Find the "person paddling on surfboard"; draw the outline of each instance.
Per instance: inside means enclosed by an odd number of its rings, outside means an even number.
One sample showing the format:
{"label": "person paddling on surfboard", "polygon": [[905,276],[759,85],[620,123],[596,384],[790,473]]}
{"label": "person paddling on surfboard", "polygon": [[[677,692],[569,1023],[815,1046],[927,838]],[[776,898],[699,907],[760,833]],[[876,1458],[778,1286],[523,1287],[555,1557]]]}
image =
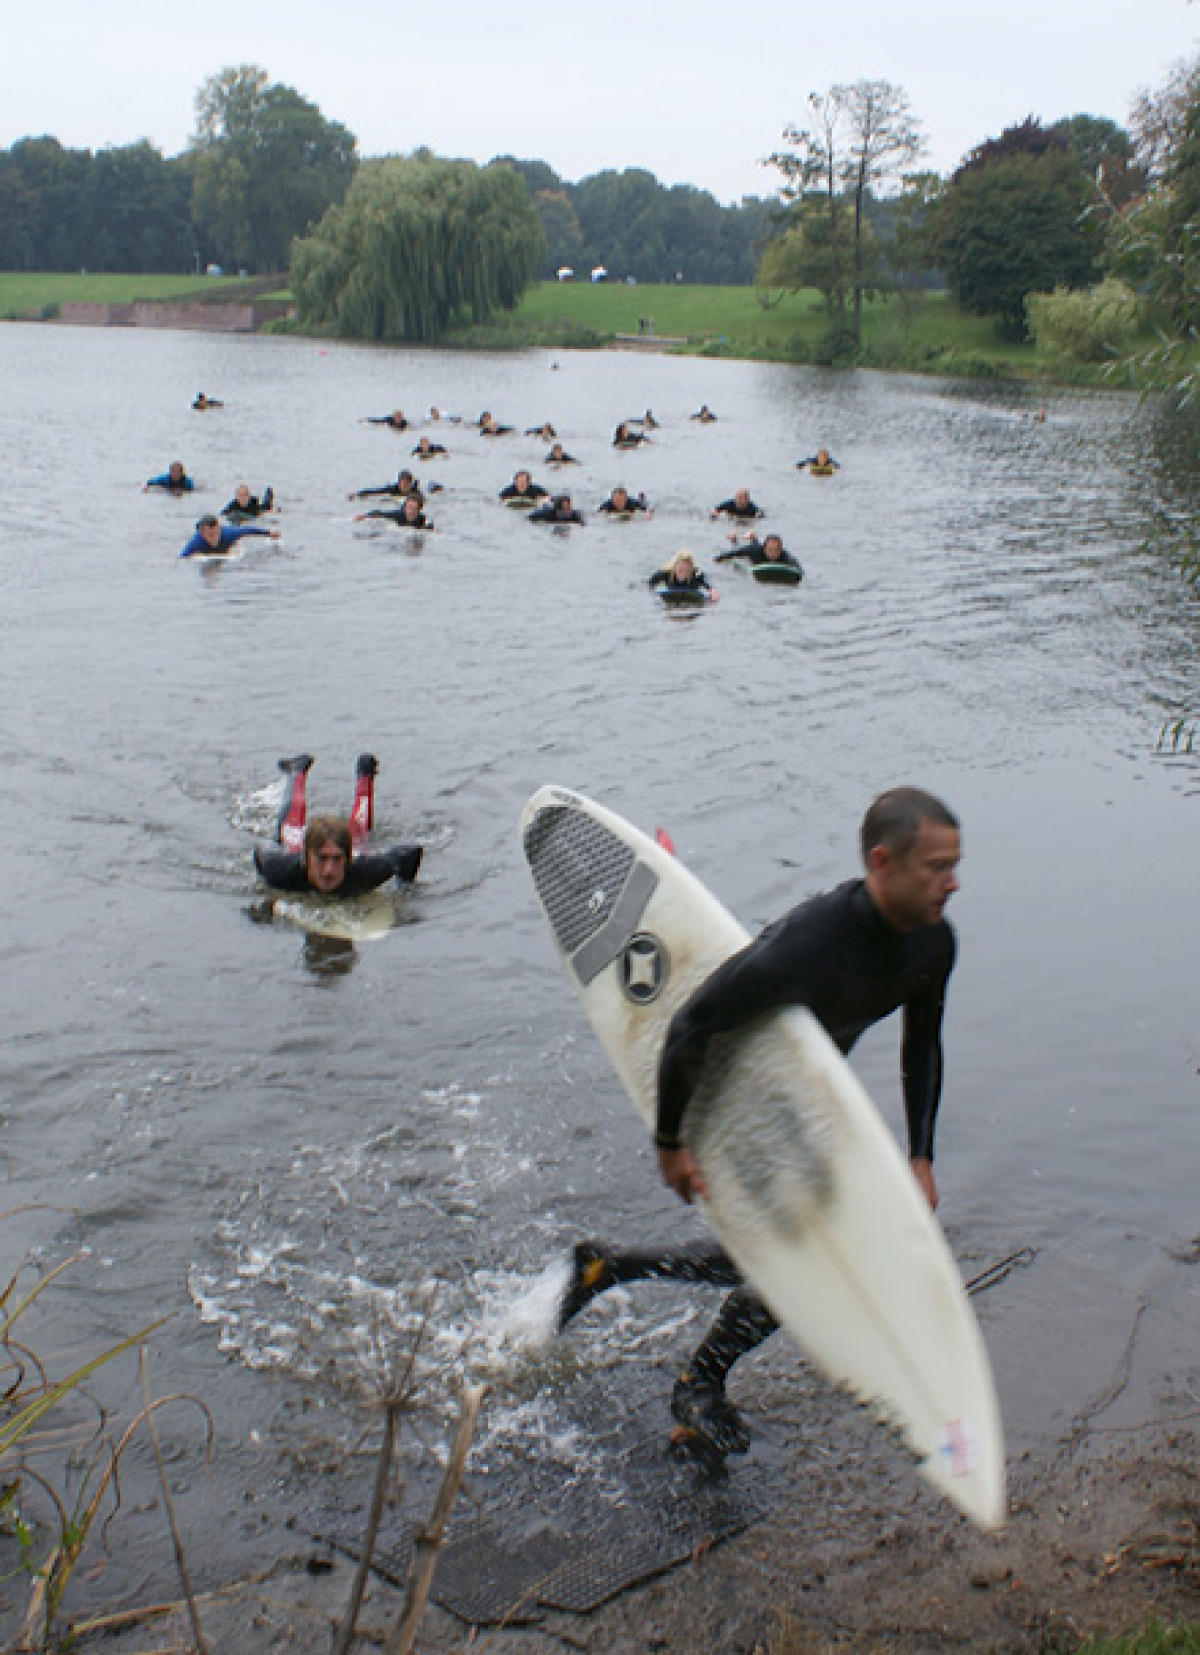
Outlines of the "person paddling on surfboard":
{"label": "person paddling on surfboard", "polygon": [[668,592],[688,592],[705,593],[711,591],[708,580],[702,571],[698,569],[691,551],[685,548],[679,550],[669,562],[648,578],[651,589],[661,586]]}
{"label": "person paddling on surfboard", "polygon": [[739,543],[735,534],[730,537],[734,543],[729,550],[716,554],[714,561],[721,562],[737,559],[745,559],[754,564],[775,563],[798,571],[802,579],[803,571],[798,560],[784,548],[781,537],[774,533],[767,534],[760,540],[755,534],[747,533]]}
{"label": "person paddling on surfboard", "polygon": [[[700,1168],[686,1141],[685,1115],[710,1042],[787,1006],[809,1008],[843,1053],[848,1053],[863,1032],[896,1010],[903,1011],[901,1067],[911,1170],[933,1209],[938,1199],[933,1170],[934,1130],[942,1083],[941,1029],[946,989],[955,958],[955,940],[943,910],[959,886],[960,832],[956,818],[939,799],[914,787],[897,787],[879,796],[868,809],[859,832],[865,875],[797,906],[718,967],[679,1009],[668,1028],[659,1066],[655,1140],[662,1179],[685,1203],[708,1194]],[[678,1249],[621,1249],[586,1240],[575,1245],[572,1274],[558,1312],[560,1330],[598,1294],[621,1282],[658,1278],[731,1286],[733,1290],[674,1388],[670,1406],[686,1440],[717,1456],[746,1451],[750,1433],[724,1390],[733,1363],[773,1333],[779,1324],[716,1241]]]}
{"label": "person paddling on surfboard", "polygon": [[356,762],[355,793],[349,820],[325,814],[306,823],[306,788],[308,772],[314,760],[307,753],[278,761],[287,783],[277,823],[278,847],[255,845],[254,858],[257,870],[274,889],[341,898],[362,895],[395,878],[406,884],[414,881],[424,852],[420,845],[401,844],[375,854],[364,851],[373,820],[374,779],[378,768],[374,755],[362,754]]}

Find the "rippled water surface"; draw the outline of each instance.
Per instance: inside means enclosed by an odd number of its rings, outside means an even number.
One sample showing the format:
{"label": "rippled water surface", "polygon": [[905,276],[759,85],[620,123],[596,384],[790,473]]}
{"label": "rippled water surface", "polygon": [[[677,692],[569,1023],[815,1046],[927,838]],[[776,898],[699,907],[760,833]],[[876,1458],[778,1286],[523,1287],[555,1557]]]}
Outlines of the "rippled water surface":
{"label": "rippled water surface", "polygon": [[[92,1250],[62,1289],[68,1341],[81,1348],[171,1312],[155,1353],[157,1385],[201,1391],[220,1411],[224,1476],[270,1481],[301,1410],[337,1400],[365,1305],[440,1279],[439,1334],[488,1333],[579,1232],[677,1238],[696,1222],[661,1191],[641,1132],[560,974],[514,839],[520,805],[545,780],[574,786],[673,838],[679,854],[749,926],[854,872],[856,822],[877,790],[907,779],[944,794],[966,833],[938,1163],[945,1225],[967,1268],[1032,1245],[1038,1260],[981,1303],[1013,1447],[1043,1444],[1112,1377],[1138,1304],[1151,1304],[1150,1389],[1194,1349],[1197,1120],[1196,857],[1200,759],[1154,752],[1163,724],[1196,714],[1200,612],[1171,567],[1141,548],[1158,512],[1179,506],[1152,410],[1100,395],[1031,395],[900,378],[630,355],[401,353],[308,342],[7,326],[1,331],[0,796],[8,891],[0,950],[7,979],[0,1128],[7,1193],[2,1262]],[[251,919],[253,832],[269,830],[276,758],[309,750],[313,805],[348,809],[356,753],[379,756],[377,837],[425,841],[426,865],[393,933],[347,954]],[[429,537],[351,521],[350,488],[391,478],[412,444],[360,417],[433,404],[474,418],[485,407],[520,430],[549,419],[581,462],[568,481],[586,510],[619,481],[650,496],[652,521],[542,531],[494,502],[519,464],[546,482],[540,440],[449,427]],[[722,539],[706,508],[744,482],[807,569],[799,591],[765,589],[711,559]],[[218,509],[239,480],[276,487],[285,535],[219,568],[177,561],[199,509]],[[645,577],[685,543],[714,577],[720,604],[683,620],[658,608]],[[896,1027],[865,1039],[854,1061],[894,1126],[900,1125]],[[652,448],[621,456],[608,445],[615,422],[651,406],[662,424]],[[627,1321],[662,1335],[666,1384],[681,1296],[659,1293]],[[140,493],[141,481],[180,457],[200,485],[184,502]],[[619,1361],[613,1320],[599,1315],[574,1342],[580,1361]],[[829,482],[793,469],[820,442],[844,462]],[[227,403],[204,417],[188,409],[199,387]],[[704,400],[720,415],[708,428],[686,418]]]}

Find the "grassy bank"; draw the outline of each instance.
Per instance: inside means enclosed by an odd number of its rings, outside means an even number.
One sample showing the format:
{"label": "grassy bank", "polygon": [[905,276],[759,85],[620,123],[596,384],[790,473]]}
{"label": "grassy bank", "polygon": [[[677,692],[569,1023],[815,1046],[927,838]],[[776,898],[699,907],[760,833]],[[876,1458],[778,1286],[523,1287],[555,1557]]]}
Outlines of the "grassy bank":
{"label": "grassy bank", "polygon": [[130,303],[141,300],[213,302],[232,302],[264,297],[280,288],[280,278],[230,278],[202,277],[195,274],[176,275],[109,273],[0,272],[0,319],[46,318],[65,302],[104,303]]}
{"label": "grassy bank", "polygon": [[[785,295],[766,306],[753,288],[544,282],[531,289],[514,313],[490,324],[455,329],[444,343],[458,348],[487,350],[541,347],[604,347],[621,335],[641,337],[648,323],[657,338],[679,341],[668,348],[709,356],[832,365],[856,365],[959,377],[1021,379],[1115,388],[1132,383],[1129,374],[1116,377],[1102,366],[1049,359],[1033,346],[1001,341],[990,319],[965,314],[944,293],[926,293],[864,304],[862,347],[856,358],[834,349],[828,316],[816,292]],[[288,297],[279,277],[250,279],[165,276],[0,273],[0,318],[52,317],[64,301],[128,303],[136,299],[213,302]],[[283,323],[279,331],[294,331],[295,323]]]}
{"label": "grassy bank", "polygon": [[[817,292],[791,293],[765,306],[755,289],[738,287],[637,286],[543,283],[528,293],[512,317],[486,329],[468,329],[456,338],[476,346],[563,345],[608,344],[617,334],[640,336],[642,321],[652,320],[654,334],[684,341],[678,348],[697,354],[790,362],[831,363],[841,360],[831,347],[829,318]],[[1001,341],[990,319],[964,314],[943,292],[922,294],[864,304],[862,345],[857,365],[968,377],[1044,379],[1110,386],[1115,382],[1100,367],[1051,363],[1032,346]]]}

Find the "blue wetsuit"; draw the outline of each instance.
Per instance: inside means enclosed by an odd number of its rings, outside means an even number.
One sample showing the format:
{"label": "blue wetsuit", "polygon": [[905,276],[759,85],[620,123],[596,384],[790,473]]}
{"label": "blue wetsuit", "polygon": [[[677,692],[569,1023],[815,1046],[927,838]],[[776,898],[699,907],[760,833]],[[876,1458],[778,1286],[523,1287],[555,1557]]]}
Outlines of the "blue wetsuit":
{"label": "blue wetsuit", "polygon": [[234,525],[222,524],[219,528],[218,543],[214,546],[203,537],[199,532],[195,533],[180,552],[180,558],[186,558],[197,555],[221,555],[228,552],[237,541],[246,536],[262,536],[269,537],[271,531],[251,524]]}

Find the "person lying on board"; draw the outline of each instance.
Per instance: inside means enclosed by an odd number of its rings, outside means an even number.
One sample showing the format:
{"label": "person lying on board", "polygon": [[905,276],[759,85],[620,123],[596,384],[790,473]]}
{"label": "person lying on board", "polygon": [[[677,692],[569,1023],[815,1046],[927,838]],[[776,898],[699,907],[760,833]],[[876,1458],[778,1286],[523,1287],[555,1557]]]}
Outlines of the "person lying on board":
{"label": "person lying on board", "polygon": [[374,780],[379,765],[372,754],[361,754],[356,762],[354,799],[349,819],[324,814],[306,821],[306,785],[313,758],[303,754],[278,761],[287,783],[277,823],[277,846],[255,845],[254,860],[258,872],[274,889],[297,893],[312,892],[327,897],[346,898],[363,895],[392,879],[411,884],[417,874],[424,851],[419,844],[401,844],[373,854],[365,849],[374,818]]}
{"label": "person lying on board", "polygon": [[396,431],[403,431],[409,429],[409,422],[401,409],[395,409],[390,414],[383,416],[367,416],[361,423],[384,425]]}
{"label": "person lying on board", "polygon": [[710,592],[711,588],[705,574],[697,568],[691,550],[681,548],[668,563],[649,577],[649,584],[652,589],[660,587],[669,592]]}
{"label": "person lying on board", "polygon": [[815,470],[819,472],[835,471],[840,468],[840,463],[835,460],[827,449],[823,447],[817,450],[815,454],[797,462],[797,468],[804,470]]}
{"label": "person lying on board", "polygon": [[448,451],[445,446],[434,441],[426,435],[422,435],[419,439],[418,443],[411,451],[412,455],[421,460],[429,459],[439,455],[446,455]]}
{"label": "person lying on board", "polygon": [[614,447],[625,449],[633,449],[652,440],[643,430],[635,429],[631,422],[623,421],[616,427],[612,441]]}
{"label": "person lying on board", "polygon": [[362,521],[370,519],[379,519],[388,521],[405,528],[433,531],[435,526],[432,521],[427,519],[424,512],[424,503],[419,494],[409,493],[398,508],[375,508],[366,512],[355,514],[353,521]]}
{"label": "person lying on board", "polygon": [[747,488],[739,487],[732,496],[710,510],[710,519],[722,516],[740,519],[750,519],[764,516],[763,510],[751,498]]}
{"label": "person lying on board", "polygon": [[349,499],[356,499],[381,496],[385,496],[404,499],[412,494],[421,499],[424,488],[416,482],[413,472],[405,467],[398,474],[395,482],[383,485],[367,487],[351,492]]}
{"label": "person lying on board", "polygon": [[557,466],[580,463],[575,457],[565,452],[561,442],[555,442],[545,457],[544,464],[552,466]]}
{"label": "person lying on board", "polygon": [[557,494],[548,504],[541,505],[529,513],[526,520],[530,522],[558,524],[582,524],[584,520],[582,515],[573,505],[570,494]]}
{"label": "person lying on board", "polygon": [[[945,998],[957,948],[944,908],[958,887],[961,840],[958,821],[943,802],[921,789],[903,786],[877,796],[864,816],[858,835],[865,874],[795,907],[710,973],[670,1021],[660,1059],[655,1140],[661,1178],[686,1203],[709,1193],[688,1141],[686,1113],[710,1043],[758,1022],[769,1012],[804,1005],[846,1055],[866,1030],[899,1009],[903,1016],[901,1067],[911,1171],[932,1209],[938,1199],[933,1169],[935,1128],[943,1077],[941,1035]],[[779,1325],[716,1241],[703,1240],[682,1248],[622,1248],[588,1240],[575,1245],[571,1277],[559,1309],[560,1329],[599,1293],[619,1283],[656,1278],[729,1286],[733,1289],[674,1387],[670,1408],[684,1435],[718,1456],[746,1450],[750,1436],[738,1410],[726,1397],[726,1379],[734,1364]]]}
{"label": "person lying on board", "polygon": [[166,472],[148,479],[143,486],[143,493],[152,489],[161,489],[173,493],[193,492],[195,486],[193,480],[187,475],[182,461],[171,462]]}
{"label": "person lying on board", "polygon": [[716,421],[717,417],[706,404],[703,404],[698,411],[689,416],[690,419],[703,423],[711,423]]}
{"label": "person lying on board", "polygon": [[195,533],[179,553],[180,558],[229,554],[238,541],[248,536],[280,539],[280,530],[259,527],[252,523],[240,524],[222,524],[215,515],[207,514],[198,520]]}
{"label": "person lying on board", "polygon": [[261,497],[252,494],[248,484],[242,483],[236,486],[234,496],[222,509],[221,515],[229,518],[235,522],[249,520],[274,512],[278,509],[274,501],[273,489],[268,485]]}
{"label": "person lying on board", "polygon": [[535,505],[548,497],[548,491],[542,486],[533,482],[530,471],[522,469],[515,473],[512,482],[500,491],[498,497],[503,502],[510,505],[528,502]]}
{"label": "person lying on board", "polygon": [[630,515],[639,514],[647,516],[651,514],[644,495],[631,496],[623,485],[617,485],[611,490],[610,495],[597,509],[600,513],[612,515]]}
{"label": "person lying on board", "polygon": [[196,396],[191,406],[194,411],[206,411],[212,409],[223,408],[224,403],[220,400],[209,397],[201,390]]}
{"label": "person lying on board", "polygon": [[721,562],[737,559],[745,559],[753,564],[774,563],[794,569],[803,575],[802,567],[798,560],[784,548],[781,538],[778,534],[770,533],[760,539],[752,534],[746,534],[740,542],[736,542],[730,549],[717,554],[714,561]]}

